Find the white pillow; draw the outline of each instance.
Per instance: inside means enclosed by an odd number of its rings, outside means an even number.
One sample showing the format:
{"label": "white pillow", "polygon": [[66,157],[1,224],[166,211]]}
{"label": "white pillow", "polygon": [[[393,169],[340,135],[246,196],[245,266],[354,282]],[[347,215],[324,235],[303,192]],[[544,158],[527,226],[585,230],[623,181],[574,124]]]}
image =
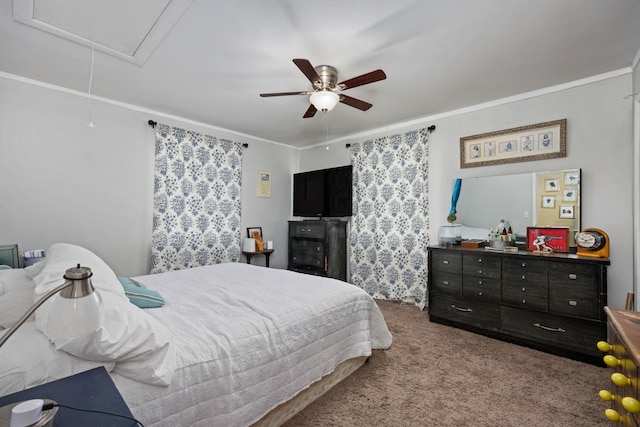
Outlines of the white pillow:
{"label": "white pillow", "polygon": [[171,334],[166,327],[131,303],[125,295],[123,288],[113,271],[96,255],[84,248],[66,243],[56,243],[47,250],[46,264],[40,273],[34,277],[35,287],[34,300],[64,282],[63,276],[66,270],[79,264],[92,270],[93,274],[91,281],[101,297],[104,314],[104,325],[93,333],[85,336],[69,339],[53,336],[46,330],[52,300],[47,301],[36,312],[36,327],[59,349],[81,358],[97,362],[116,361],[116,368],[121,374],[138,381],[158,385],[169,385],[175,369],[175,351],[171,342]]}
{"label": "white pillow", "polygon": [[47,333],[46,324],[42,330],[56,348],[78,357],[96,362],[109,361],[116,361],[115,371],[134,380],[154,385],[169,385],[175,369],[175,350],[171,341],[171,333],[158,321],[128,301],[124,302],[115,295],[108,293],[101,293],[104,316],[104,324],[94,333],[85,336],[70,338],[59,338]]}
{"label": "white pillow", "polygon": [[[33,289],[26,288],[19,290],[15,290],[7,292],[0,297],[0,329],[4,329],[9,328],[15,324],[29,309],[33,304],[32,296],[33,294]],[[34,319],[33,315],[29,318]]]}
{"label": "white pillow", "polygon": [[47,256],[45,260],[33,265],[45,264],[38,268],[42,269],[33,279],[36,285],[34,297],[34,301],[46,293],[64,282],[63,276],[67,269],[75,267],[79,264],[84,267],[89,267],[93,274],[91,280],[95,288],[107,292],[113,293],[120,296],[124,301],[128,301],[125,295],[122,287],[115,274],[107,264],[95,254],[89,250],[79,246],[65,243],[56,243],[49,248],[46,252]]}
{"label": "white pillow", "polygon": [[35,284],[25,273],[23,269],[12,269],[8,270],[0,270],[0,329],[11,327],[32,306],[33,302],[32,297]]}
{"label": "white pillow", "polygon": [[32,279],[38,275],[43,269],[46,264],[46,257],[45,259],[34,264],[28,266],[23,269],[27,276]]}
{"label": "white pillow", "polygon": [[[0,395],[4,395],[62,378],[101,366],[105,367],[110,372],[116,365],[112,362],[104,363],[96,363],[80,359],[55,349],[41,333],[37,331],[33,321],[27,321],[10,337],[0,350]],[[0,331],[0,336],[5,332]]]}
{"label": "white pillow", "polygon": [[25,269],[15,268],[17,269],[12,269],[0,270],[0,297],[4,293],[15,290],[19,290],[27,288],[33,290],[35,284],[25,272]]}

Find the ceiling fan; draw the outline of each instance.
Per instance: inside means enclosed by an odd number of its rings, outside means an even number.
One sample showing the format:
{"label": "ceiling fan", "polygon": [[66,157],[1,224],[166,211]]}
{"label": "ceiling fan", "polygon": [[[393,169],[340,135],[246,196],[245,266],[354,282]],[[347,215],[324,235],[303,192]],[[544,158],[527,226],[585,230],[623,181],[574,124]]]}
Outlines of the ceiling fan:
{"label": "ceiling fan", "polygon": [[380,69],[349,79],[343,81],[338,83],[338,73],[335,67],[326,65],[322,65],[315,67],[306,59],[299,59],[292,59],[296,65],[308,79],[312,84],[314,90],[308,91],[290,92],[268,93],[259,94],[262,97],[285,96],[294,95],[310,95],[310,100],[311,104],[302,118],[308,118],[313,117],[318,110],[325,112],[333,109],[338,102],[345,104],[363,111],[365,111],[372,107],[370,103],[339,93],[338,92],[386,79],[386,74]]}

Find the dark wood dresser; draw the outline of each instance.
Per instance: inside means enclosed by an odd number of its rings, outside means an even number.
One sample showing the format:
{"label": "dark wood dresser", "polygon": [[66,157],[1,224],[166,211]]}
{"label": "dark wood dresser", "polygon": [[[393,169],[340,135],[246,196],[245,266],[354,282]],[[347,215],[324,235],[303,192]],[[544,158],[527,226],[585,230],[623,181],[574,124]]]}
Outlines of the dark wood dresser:
{"label": "dark wood dresser", "polygon": [[598,342],[598,348],[606,354],[603,359],[605,363],[613,369],[609,388],[600,391],[600,397],[604,400],[610,402],[610,408],[605,411],[605,416],[611,421],[627,426],[639,427],[640,423],[640,396],[640,382],[638,368],[640,364],[640,313],[633,311],[622,310],[605,307],[605,311],[609,320],[608,335],[608,341]]}
{"label": "dark wood dresser", "polygon": [[346,281],[347,272],[346,263],[346,221],[336,220],[305,220],[303,221],[289,221],[288,252],[288,269],[299,272],[333,278]]}
{"label": "dark wood dresser", "polygon": [[428,296],[430,321],[446,324],[567,357],[595,364],[603,364],[595,343],[606,338],[607,326],[604,308],[607,302],[607,267],[610,263],[608,259],[576,256],[572,254],[540,254],[523,250],[516,253],[494,252],[481,249],[469,249],[435,246],[429,248]]}

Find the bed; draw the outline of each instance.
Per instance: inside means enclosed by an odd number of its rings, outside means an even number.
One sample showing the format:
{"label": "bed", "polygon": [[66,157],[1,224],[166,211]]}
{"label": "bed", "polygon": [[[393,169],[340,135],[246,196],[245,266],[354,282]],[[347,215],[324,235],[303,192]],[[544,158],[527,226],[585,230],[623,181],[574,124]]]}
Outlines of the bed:
{"label": "bed", "polygon": [[[3,303],[26,300],[27,305],[52,286],[60,283],[65,269],[80,263],[93,269],[93,284],[100,292],[105,310],[105,331],[89,340],[65,341],[47,335],[46,324],[48,309],[46,303],[0,350],[0,396],[98,366],[105,366],[133,414],[147,427],[184,425],[215,426],[280,425],[327,390],[361,366],[374,349],[389,348],[393,339],[375,302],[361,289],[344,282],[277,269],[271,269],[240,263],[229,263],[131,278],[164,298],[166,304],[159,308],[141,309],[131,303],[114,273],[94,253],[73,245],[57,244],[49,248],[46,260],[26,269],[0,273],[0,327],[5,327],[13,313],[3,309]],[[30,356],[17,358],[8,348],[28,347]]]}

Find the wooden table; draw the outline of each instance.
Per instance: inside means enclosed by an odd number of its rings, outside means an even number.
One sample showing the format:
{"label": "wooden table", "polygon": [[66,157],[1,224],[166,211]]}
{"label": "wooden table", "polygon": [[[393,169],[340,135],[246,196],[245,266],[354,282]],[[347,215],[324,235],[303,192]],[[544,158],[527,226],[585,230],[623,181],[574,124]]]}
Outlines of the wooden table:
{"label": "wooden table", "polygon": [[242,254],[246,257],[247,264],[251,264],[251,258],[256,255],[264,255],[266,259],[265,264],[266,267],[269,267],[269,260],[270,256],[274,251],[274,249],[266,249],[262,251],[249,252],[243,251],[242,250]]}
{"label": "wooden table", "polygon": [[639,379],[640,353],[640,313],[633,311],[604,307],[609,321],[608,326],[608,341],[598,343],[598,349],[609,354],[605,356],[604,361],[613,371],[611,382],[606,389],[600,392],[600,398],[610,401],[610,408],[605,411],[605,416],[610,420],[625,426],[637,426],[640,420],[638,394],[640,387]]}

